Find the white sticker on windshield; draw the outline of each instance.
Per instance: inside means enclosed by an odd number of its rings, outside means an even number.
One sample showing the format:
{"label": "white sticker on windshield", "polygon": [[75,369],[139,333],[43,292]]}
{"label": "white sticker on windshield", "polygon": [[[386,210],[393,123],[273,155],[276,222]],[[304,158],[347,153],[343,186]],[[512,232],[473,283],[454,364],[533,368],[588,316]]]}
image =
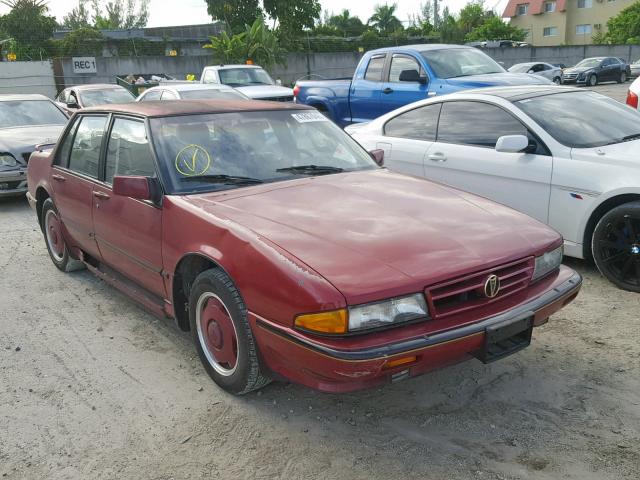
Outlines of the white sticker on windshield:
{"label": "white sticker on windshield", "polygon": [[308,111],[310,112],[298,113],[292,114],[292,117],[300,123],[316,122],[323,121],[328,121],[328,118],[316,111]]}

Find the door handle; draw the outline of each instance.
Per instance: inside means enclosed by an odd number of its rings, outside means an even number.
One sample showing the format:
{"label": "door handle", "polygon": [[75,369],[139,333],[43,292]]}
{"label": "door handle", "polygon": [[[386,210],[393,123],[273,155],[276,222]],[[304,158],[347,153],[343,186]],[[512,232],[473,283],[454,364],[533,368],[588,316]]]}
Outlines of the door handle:
{"label": "door handle", "polygon": [[52,174],[52,178],[57,181],[59,182],[63,182],[67,179],[64,176],[56,174]]}
{"label": "door handle", "polygon": [[429,160],[436,162],[445,162],[447,161],[447,157],[442,153],[438,153],[440,152],[428,155]]}
{"label": "door handle", "polygon": [[392,88],[388,87],[382,90],[383,95],[384,94],[388,94],[393,93],[394,90]]}
{"label": "door handle", "polygon": [[93,194],[96,197],[102,199],[107,200],[111,197],[109,195],[103,192],[99,191],[94,191]]}

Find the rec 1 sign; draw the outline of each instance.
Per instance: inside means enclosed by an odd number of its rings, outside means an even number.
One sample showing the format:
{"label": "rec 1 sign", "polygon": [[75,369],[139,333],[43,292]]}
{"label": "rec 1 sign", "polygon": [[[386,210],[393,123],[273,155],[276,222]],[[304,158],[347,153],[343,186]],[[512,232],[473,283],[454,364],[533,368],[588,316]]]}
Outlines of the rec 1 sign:
{"label": "rec 1 sign", "polygon": [[97,70],[95,57],[72,57],[73,73],[79,74],[92,73],[97,73]]}

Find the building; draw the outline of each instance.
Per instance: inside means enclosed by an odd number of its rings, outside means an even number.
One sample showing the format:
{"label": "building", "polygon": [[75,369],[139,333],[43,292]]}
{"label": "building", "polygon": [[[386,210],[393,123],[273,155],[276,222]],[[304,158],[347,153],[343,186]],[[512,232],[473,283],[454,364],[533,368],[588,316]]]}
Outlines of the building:
{"label": "building", "polygon": [[526,41],[536,46],[581,45],[593,43],[593,36],[598,32],[606,33],[607,21],[624,9],[633,4],[636,0],[509,0],[502,17],[510,19],[511,24],[529,32]]}

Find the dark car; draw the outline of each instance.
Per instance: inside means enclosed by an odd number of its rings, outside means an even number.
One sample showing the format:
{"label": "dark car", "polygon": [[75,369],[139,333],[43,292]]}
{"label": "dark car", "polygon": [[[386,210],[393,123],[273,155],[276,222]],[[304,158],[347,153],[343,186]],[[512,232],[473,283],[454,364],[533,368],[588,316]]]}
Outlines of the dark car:
{"label": "dark car", "polygon": [[79,109],[97,106],[106,104],[125,103],[134,102],[136,99],[128,90],[121,86],[113,84],[88,84],[84,85],[79,85],[67,88],[61,91],[55,101],[70,114]]}
{"label": "dark car", "polygon": [[581,276],[561,263],[563,239],[557,232],[530,217],[488,200],[429,181],[380,168],[380,150],[371,155],[323,115],[309,107],[278,102],[185,100],[169,102],[142,102],[84,110],[76,113],[54,151],[34,153],[28,167],[29,201],[36,211],[53,264],[64,272],[83,265],[163,317],[175,318],[182,329],[190,331],[205,369],[222,388],[240,394],[265,385],[273,374],[328,392],[344,392],[399,380],[475,356],[488,363],[528,346],[533,328],[570,302],[580,289]]}
{"label": "dark car", "polygon": [[615,82],[622,83],[626,82],[629,77],[630,73],[628,65],[621,63],[621,59],[614,57],[595,57],[585,59],[573,67],[564,70],[563,75],[562,82],[566,84],[576,83],[591,86],[595,86],[599,83],[616,81]]}

